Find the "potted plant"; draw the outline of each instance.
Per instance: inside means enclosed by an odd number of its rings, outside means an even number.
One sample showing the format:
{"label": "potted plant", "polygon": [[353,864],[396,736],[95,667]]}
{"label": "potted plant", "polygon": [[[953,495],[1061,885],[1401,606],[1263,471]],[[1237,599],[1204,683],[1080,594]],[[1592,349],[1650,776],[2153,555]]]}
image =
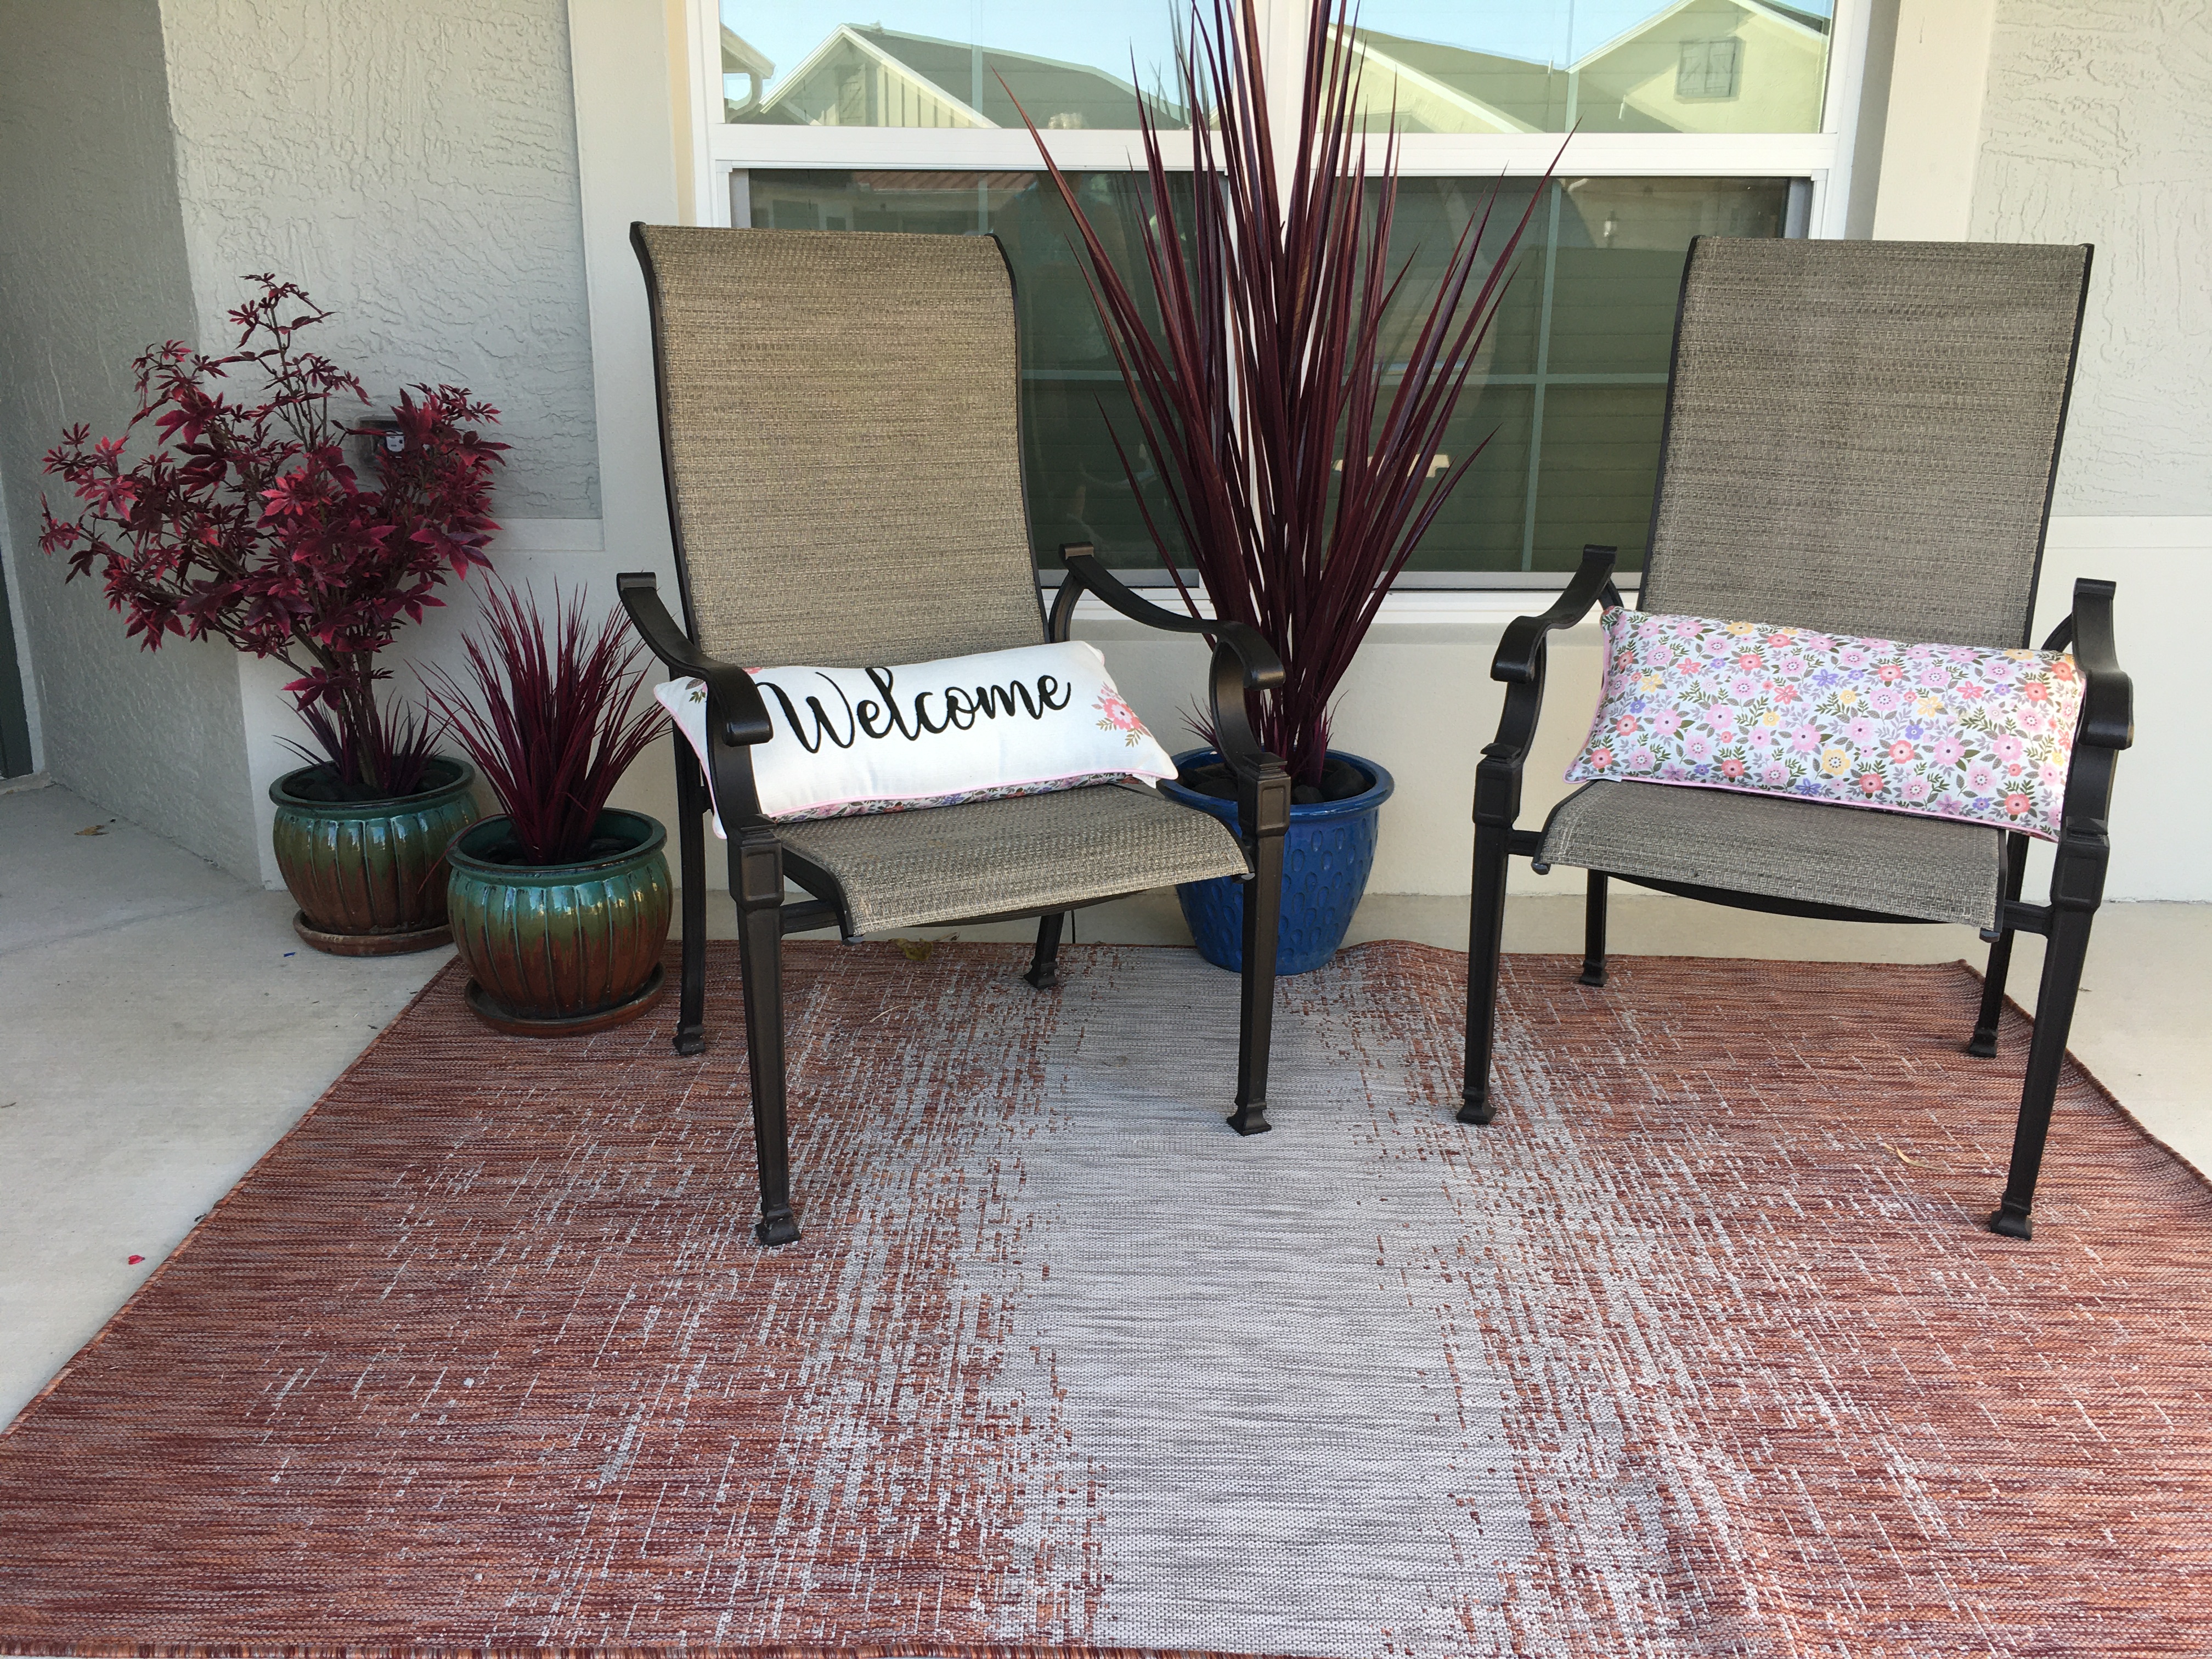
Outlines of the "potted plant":
{"label": "potted plant", "polygon": [[[471,423],[495,420],[497,411],[453,386],[404,392],[374,453],[375,481],[365,484],[343,453],[349,428],[332,406],[343,394],[367,404],[361,381],[300,343],[301,334],[328,319],[298,286],[261,274],[262,294],[229,314],[240,333],[232,353],[210,359],[175,341],[147,350],[134,364],[139,406],[122,437],[92,441],[86,425],[73,426],[44,462],[85,504],[74,519],[57,518],[42,497],[42,550],[68,555],[69,580],[100,571],[112,606],[149,652],[172,639],[223,638],[240,651],[283,662],[298,676],[286,685],[313,743],[292,745],[310,763],[276,781],[274,852],[299,910],[295,928],[316,947],[345,954],[386,954],[445,943],[443,848],[477,813],[465,763],[434,753],[436,726],[413,710],[378,699],[379,658],[404,620],[419,620],[447,578],[486,564],[491,468],[507,446],[483,439]],[[258,389],[235,399],[221,385],[244,370],[259,374]],[[143,457],[126,465],[132,434],[150,422],[155,435]]]}
{"label": "potted plant", "polygon": [[465,638],[471,690],[439,666],[422,671],[431,701],[489,783],[502,811],[461,831],[450,844],[447,908],[456,946],[472,976],[465,994],[471,1009],[493,1027],[514,1035],[556,1036],[597,1030],[635,1018],[656,1001],[665,984],[661,959],[673,908],[664,826],[647,816],[605,805],[619,778],[662,727],[658,704],[633,708],[643,677],[642,652],[617,614],[589,629],[580,589],[558,613],[551,633],[533,604],[501,585],[484,601],[488,635]]}
{"label": "potted plant", "polygon": [[[1492,258],[1480,251],[1488,214],[1462,233],[1426,306],[1398,304],[1406,268],[1387,259],[1397,181],[1395,133],[1373,155],[1358,102],[1357,55],[1333,46],[1350,36],[1349,0],[1310,0],[1297,154],[1278,168],[1254,0],[1212,0],[1210,16],[1195,5],[1177,69],[1194,149],[1191,188],[1172,191],[1151,107],[1139,110],[1147,172],[1136,225],[1123,234],[1142,250],[1145,276],[1127,279],[1032,122],[1029,129],[1076,228],[1095,302],[1135,406],[1139,445],[1112,435],[1140,505],[1139,461],[1149,461],[1215,614],[1255,627],[1282,657],[1288,682],[1259,700],[1255,726],[1294,779],[1277,972],[1297,973],[1326,960],[1340,942],[1372,863],[1378,811],[1393,783],[1379,765],[1328,748],[1331,702],[1387,592],[1469,466],[1435,466],[1452,414],[1496,313],[1528,214],[1524,212]],[[1240,968],[1243,884],[1225,879],[1178,890],[1200,950],[1218,966]],[[1209,749],[1176,756],[1181,778],[1167,792],[1234,821],[1234,790]],[[1187,606],[1200,616],[1162,525],[1147,510],[1146,524]]]}

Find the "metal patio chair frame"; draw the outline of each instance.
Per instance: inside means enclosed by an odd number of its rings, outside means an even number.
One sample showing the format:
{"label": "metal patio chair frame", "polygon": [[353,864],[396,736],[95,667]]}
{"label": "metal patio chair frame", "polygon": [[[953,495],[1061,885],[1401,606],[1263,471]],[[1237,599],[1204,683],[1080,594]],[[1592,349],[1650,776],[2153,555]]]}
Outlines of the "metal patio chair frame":
{"label": "metal patio chair frame", "polygon": [[[1808,918],[1888,923],[1963,920],[1929,902],[1889,908],[1817,901],[1789,892],[1752,890],[1630,867],[1631,859],[1586,862],[1573,855],[1573,817],[1595,790],[1641,792],[1612,799],[1648,809],[1659,802],[1687,815],[1703,800],[1741,819],[1788,812],[1849,815],[1826,822],[1824,835],[1883,833],[1899,816],[1842,804],[1808,803],[1638,782],[1588,784],[1556,806],[1541,830],[1519,828],[1522,773],[1541,708],[1549,635],[1580,623],[1594,607],[1623,602],[1613,578],[1616,549],[1589,545],[1569,586],[1547,611],[1517,618],[1505,629],[1490,675],[1507,687],[1500,723],[1476,769],[1466,1067],[1459,1121],[1488,1125],[1498,1111],[1491,1077],[1508,859],[1526,856],[1540,872],[1559,861],[1587,869],[1583,985],[1605,984],[1607,887],[1611,879],[1723,905]],[[1980,932],[1990,948],[1979,1011],[1966,1052],[1992,1059],[2015,933],[2037,933],[2048,941],[2006,1186],[1990,1230],[2015,1239],[2032,1237],[2031,1210],[2094,914],[2101,901],[2110,853],[2107,825],[2118,755],[2132,743],[2132,692],[2113,646],[2113,583],[2083,578],[2075,586],[2072,611],[2045,639],[2042,649],[2072,647],[2084,689],[2047,902],[2021,899],[2029,838],[2020,833],[1947,825],[1996,842],[1995,895]],[[2014,639],[1945,641],[2026,647],[2079,340],[2092,249],[1995,249],[1989,245],[1733,244],[1698,237],[1686,259],[1644,585],[1638,599],[1646,608],[1888,637],[1925,636],[1850,624],[1850,604],[1820,618],[1709,609],[1670,602],[1668,557],[1698,526],[1668,513],[1669,482],[1681,486],[1685,332],[1695,355],[1713,322],[1700,319],[1702,264],[1724,267],[1749,262],[1754,282],[1759,257],[1858,261],[1873,269],[1885,247],[1918,250],[1891,256],[1902,261],[1954,262],[1960,272],[1988,278],[1986,262],[2012,252],[2029,260],[2064,253],[2079,258],[2071,316],[2063,321],[2063,357],[2039,499],[2015,536],[2025,575]],[[2056,302],[2069,273],[2045,271],[2044,288]],[[1954,458],[1971,471],[1981,457]]]}
{"label": "metal patio chair frame", "polygon": [[[1081,594],[1091,592],[1121,616],[1169,633],[1213,636],[1208,691],[1220,751],[1237,781],[1238,822],[1233,836],[1209,815],[1167,801],[1148,788],[1109,784],[1044,795],[833,821],[877,837],[911,835],[981,811],[1036,822],[1040,834],[1080,795],[1118,814],[1171,815],[1177,834],[1217,837],[1234,852],[1168,881],[1231,874],[1247,881],[1233,1127],[1242,1135],[1264,1132],[1285,831],[1288,829],[1291,781],[1281,761],[1261,747],[1249,716],[1247,697],[1283,684],[1284,666],[1267,641],[1248,626],[1173,614],[1141,599],[1101,566],[1090,544],[1061,547],[1066,574],[1047,614],[1029,552],[1027,504],[1020,483],[1012,273],[996,237],[699,229],[632,225],[650,301],[664,476],[684,623],[677,624],[649,572],[619,575],[619,593],[635,630],[668,670],[704,681],[709,760],[705,775],[681,732],[673,734],[681,872],[681,978],[675,1048],[688,1055],[704,1049],[706,886],[703,814],[711,801],[728,836],[729,887],[738,909],[744,1017],[762,1203],[756,1235],[762,1245],[781,1245],[799,1236],[792,1201],[780,948],[782,935],[836,924],[848,939],[869,927],[851,884],[818,855],[823,822],[779,824],[760,811],[751,749],[773,736],[765,703],[745,669],[714,653],[698,599],[700,524],[709,491],[687,501],[665,306],[671,261],[752,258],[764,270],[775,258],[872,258],[903,279],[977,285],[962,292],[994,319],[1004,312],[1003,384],[990,393],[994,417],[1012,422],[1013,499],[995,501],[1004,531],[1018,520],[1020,564],[1036,633],[1002,644],[1065,642]],[[1119,885],[1111,870],[1085,869],[1081,878],[1042,900],[979,915],[955,902],[940,914],[907,915],[897,927],[1038,919],[1035,951],[1025,979],[1042,994],[1056,985],[1058,950],[1068,912],[1164,884],[1154,874]],[[1003,633],[1019,634],[1020,600],[999,593]],[[860,667],[848,647],[788,659]],[[771,255],[765,243],[706,239],[781,239]],[[809,896],[787,901],[787,877]]]}

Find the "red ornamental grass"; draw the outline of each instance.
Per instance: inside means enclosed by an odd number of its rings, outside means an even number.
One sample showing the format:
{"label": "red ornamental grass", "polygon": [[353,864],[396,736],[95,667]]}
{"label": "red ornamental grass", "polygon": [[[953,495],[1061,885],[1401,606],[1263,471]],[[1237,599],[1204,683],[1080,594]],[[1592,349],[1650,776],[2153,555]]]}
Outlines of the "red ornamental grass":
{"label": "red ornamental grass", "polygon": [[[1189,41],[1176,52],[1195,163],[1188,210],[1179,216],[1150,105],[1139,107],[1147,177],[1137,238],[1159,321],[1155,330],[1026,112],[1024,118],[1079,234],[1087,279],[1183,540],[1218,614],[1253,625],[1282,656],[1289,681],[1256,711],[1261,738],[1302,783],[1319,785],[1326,756],[1331,699],[1389,590],[1470,465],[1430,476],[1452,414],[1494,317],[1537,193],[1492,259],[1479,252],[1490,209],[1462,231],[1432,301],[1417,321],[1394,312],[1410,260],[1391,273],[1387,256],[1396,196],[1396,135],[1386,138],[1375,171],[1356,114],[1355,54],[1331,47],[1352,38],[1352,0],[1310,0],[1297,151],[1286,175],[1279,172],[1253,0],[1211,0],[1211,21],[1194,4]],[[1176,565],[1163,527],[1146,509],[1146,525],[1172,574]],[[1113,438],[1141,508],[1137,466],[1118,432]]]}
{"label": "red ornamental grass", "polygon": [[563,605],[556,589],[556,619],[550,631],[533,600],[500,583],[484,599],[486,629],[465,638],[473,695],[441,666],[422,671],[430,701],[489,784],[509,819],[523,864],[539,866],[579,861],[588,855],[597,821],[619,778],[663,728],[664,716],[656,703],[632,712],[643,678],[643,652],[619,614],[606,617],[593,633],[587,623],[581,589]]}
{"label": "red ornamental grass", "polygon": [[[364,485],[343,454],[350,428],[332,408],[333,399],[368,403],[359,380],[302,344],[301,335],[328,318],[298,286],[258,273],[261,295],[229,314],[240,333],[233,352],[211,358],[174,341],[149,349],[135,362],[138,407],[122,437],[92,440],[87,425],[72,426],[44,461],[83,504],[75,519],[57,518],[42,497],[42,551],[67,555],[69,580],[100,571],[112,607],[128,616],[127,634],[154,651],[172,637],[222,637],[240,651],[285,662],[298,676],[285,687],[342,784],[356,793],[405,795],[418,787],[435,728],[378,702],[376,658],[405,620],[419,621],[445,580],[487,563],[483,550],[498,527],[488,515],[492,466],[507,446],[480,437],[470,423],[496,420],[497,411],[457,386],[416,386],[393,410],[403,448],[382,457],[375,482]],[[142,459],[125,465],[133,434],[149,423],[155,436]],[[252,393],[233,398],[224,385],[240,372],[258,376]]]}

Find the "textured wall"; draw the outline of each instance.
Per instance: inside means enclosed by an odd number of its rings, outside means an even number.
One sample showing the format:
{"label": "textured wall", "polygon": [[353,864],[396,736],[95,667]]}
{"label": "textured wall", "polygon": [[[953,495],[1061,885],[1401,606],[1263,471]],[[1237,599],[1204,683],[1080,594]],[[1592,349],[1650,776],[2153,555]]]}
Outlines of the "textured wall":
{"label": "textured wall", "polygon": [[2212,4],[2206,0],[1999,0],[1974,192],[1972,235],[1977,240],[2093,241],[2098,249],[2057,509],[2062,514],[2212,515],[2212,307],[2206,277],[2212,237]]}
{"label": "textured wall", "polygon": [[102,432],[118,432],[133,407],[129,362],[147,343],[195,334],[190,283],[170,148],[161,19],[154,0],[0,0],[0,448],[16,576],[39,697],[46,761],[55,777],[106,807],[143,822],[242,875],[257,871],[235,662],[227,647],[174,645],[150,657],[128,641],[94,581],[63,585],[61,568],[36,551],[40,458],[65,423],[83,421]]}
{"label": "textured wall", "polygon": [[351,6],[316,0],[162,0],[183,217],[203,325],[212,340],[243,291],[240,274],[273,269],[299,282],[337,316],[324,331],[320,348],[362,374],[372,398],[386,402],[412,382],[461,383],[498,407],[512,451],[494,509],[501,516],[596,518],[599,503],[572,93],[564,0],[386,0]]}

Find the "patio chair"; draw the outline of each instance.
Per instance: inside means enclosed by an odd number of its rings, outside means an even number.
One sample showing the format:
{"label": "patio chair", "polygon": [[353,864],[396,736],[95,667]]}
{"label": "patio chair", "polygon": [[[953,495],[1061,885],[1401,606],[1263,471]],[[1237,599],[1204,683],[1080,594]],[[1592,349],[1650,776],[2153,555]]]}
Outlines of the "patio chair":
{"label": "patio chair", "polygon": [[[1263,1132],[1279,889],[1291,783],[1280,761],[1261,748],[1247,716],[1246,696],[1282,684],[1282,664],[1255,631],[1169,613],[1130,592],[1081,545],[1061,550],[1067,572],[1048,618],[1042,605],[1023,490],[1012,272],[992,237],[633,226],[650,300],[663,461],[684,622],[679,629],[646,573],[617,579],[632,624],[670,670],[705,681],[710,778],[676,734],[683,971],[675,1048],[689,1054],[704,1047],[705,864],[702,814],[710,799],[729,837],[761,1189],[760,1243],[780,1245],[799,1236],[791,1195],[779,955],[781,935],[836,923],[845,937],[926,925],[1038,917],[1030,983],[1048,991],[1067,911],[1170,884],[1229,875],[1254,881],[1247,908],[1233,1127]],[[750,748],[772,735],[763,700],[741,665],[887,665],[1065,640],[1084,591],[1129,617],[1171,632],[1212,634],[1212,713],[1239,783],[1239,833],[1141,786],[1109,783],[1049,793],[860,817],[777,823],[761,813]],[[787,877],[811,896],[787,902]]]}
{"label": "patio chair", "polygon": [[[1798,626],[1831,633],[2012,649],[2027,644],[2089,269],[2088,247],[1697,239],[1686,262],[1641,610]],[[2130,689],[2113,652],[2112,583],[2084,580],[2045,649],[2071,646],[2086,684],[2047,903],[2021,901],[2027,837],[1950,820],[1671,784],[1594,781],[1560,802],[1540,830],[1518,828],[1522,772],[1541,702],[1547,635],[1620,599],[1611,579],[1614,549],[1591,547],[1558,603],[1507,628],[1491,671],[1507,688],[1500,727],[1477,768],[1467,1058],[1461,1121],[1487,1124],[1497,1110],[1490,1075],[1507,859],[1588,871],[1583,984],[1604,984],[1608,879],[1753,910],[1844,921],[1965,922],[1991,944],[1983,997],[1968,1052],[1992,1057],[2014,933],[2026,928],[2049,941],[2007,1185],[1991,1230],[2024,1240],[2107,851],[2106,820],[2117,753],[2131,742]]]}

